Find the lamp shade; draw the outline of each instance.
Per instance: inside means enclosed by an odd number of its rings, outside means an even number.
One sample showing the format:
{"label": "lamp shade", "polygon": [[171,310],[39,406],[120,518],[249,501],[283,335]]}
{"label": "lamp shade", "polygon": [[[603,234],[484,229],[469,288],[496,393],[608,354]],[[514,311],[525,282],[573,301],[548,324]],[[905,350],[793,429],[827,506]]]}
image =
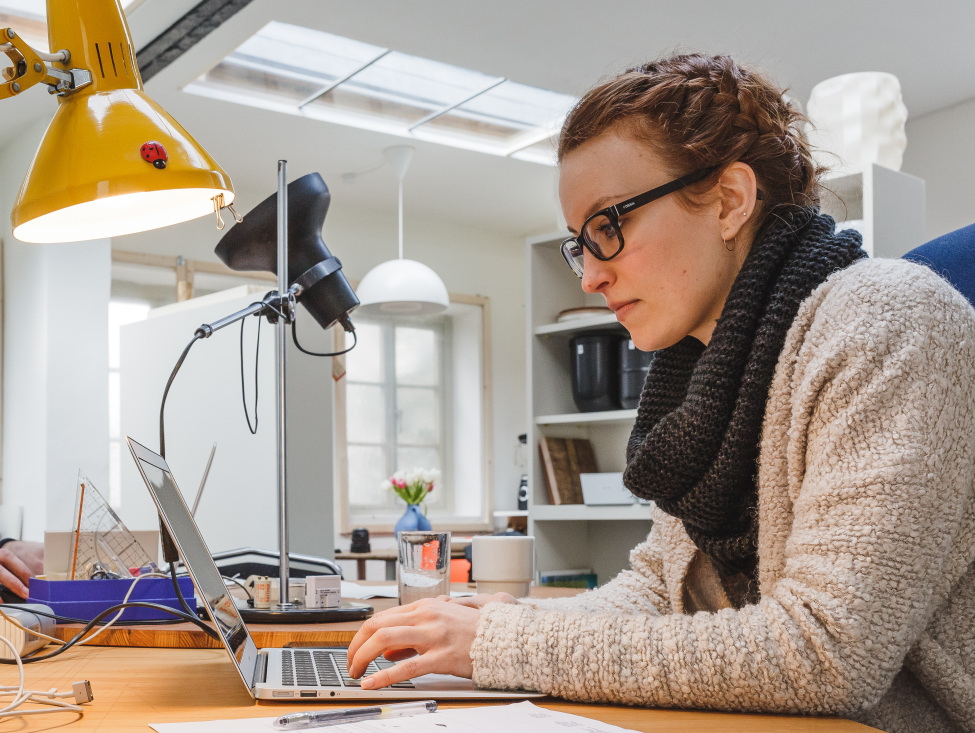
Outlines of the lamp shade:
{"label": "lamp shade", "polygon": [[[288,184],[288,283],[303,282],[303,277],[321,263],[331,262],[332,255],[322,239],[322,227],[330,205],[330,193],[319,173],[310,173]],[[215,253],[229,268],[239,271],[268,271],[277,274],[277,194],[273,194],[245,215],[242,222],[232,227],[216,246]],[[338,320],[346,318],[360,303],[336,260],[336,268],[302,292],[300,302],[324,329],[328,329]]]}
{"label": "lamp shade", "polygon": [[222,205],[231,204],[235,196],[229,176],[183,128],[144,92],[129,32],[118,0],[47,0],[50,48],[68,50],[71,54],[70,64],[56,63],[61,69],[86,68],[92,73],[92,84],[59,97],[59,107],[41,142],[10,215],[14,237],[27,242],[60,242],[112,237],[161,227],[214,213],[214,198],[222,194]]}
{"label": "lamp shade", "polygon": [[398,259],[385,262],[371,269],[360,282],[356,290],[360,303],[359,311],[369,315],[421,315],[442,312],[449,307],[449,297],[445,286],[437,274],[429,267],[419,262],[407,259]]}

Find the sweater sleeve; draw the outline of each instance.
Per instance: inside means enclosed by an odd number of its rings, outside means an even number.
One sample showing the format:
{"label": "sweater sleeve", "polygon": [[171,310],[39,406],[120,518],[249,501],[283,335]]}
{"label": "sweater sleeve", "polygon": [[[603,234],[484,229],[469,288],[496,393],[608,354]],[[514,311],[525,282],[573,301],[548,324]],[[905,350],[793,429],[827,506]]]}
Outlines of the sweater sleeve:
{"label": "sweater sleeve", "polygon": [[607,613],[660,615],[669,611],[670,605],[667,589],[664,579],[663,556],[663,541],[661,535],[661,524],[654,522],[647,540],[630,552],[630,568],[622,571],[614,579],[598,588],[570,597],[547,599],[533,599],[521,602],[537,609],[567,613],[572,612],[588,614]]}
{"label": "sweater sleeve", "polygon": [[975,433],[973,366],[975,362],[975,318],[970,307],[937,278],[895,265],[869,269],[866,276],[830,279],[805,302],[790,332],[770,395],[782,395],[780,416],[770,399],[761,459],[787,464],[788,488],[760,486],[760,506],[771,495],[786,519],[782,563],[758,604],[696,615],[568,611],[493,604],[483,610],[472,652],[475,683],[486,687],[527,688],[571,699],[655,706],[851,715],[875,705],[903,665],[905,655],[948,590],[944,570],[972,491]]}

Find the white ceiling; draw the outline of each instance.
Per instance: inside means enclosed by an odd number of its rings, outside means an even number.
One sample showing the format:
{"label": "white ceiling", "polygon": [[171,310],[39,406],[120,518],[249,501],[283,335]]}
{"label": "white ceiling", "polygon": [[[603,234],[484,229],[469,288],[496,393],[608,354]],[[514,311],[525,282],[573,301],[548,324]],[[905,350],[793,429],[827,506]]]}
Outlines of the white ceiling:
{"label": "white ceiling", "polygon": [[[382,162],[382,149],[403,139],[200,98],[179,90],[271,19],[307,26],[537,86],[576,95],[629,65],[677,50],[728,52],[767,71],[803,103],[815,82],[853,71],[880,70],[898,75],[910,116],[916,117],[975,97],[975,46],[970,39],[975,23],[975,3],[970,0],[805,0],[739,0],[735,3],[632,0],[347,0],[255,0],[147,84],[147,91],[193,134],[229,172],[239,192],[243,212],[274,190],[277,159],[288,159],[290,178],[319,170],[332,190],[334,207],[387,216],[396,208],[396,177],[388,167],[363,176],[351,184],[341,181],[344,173],[369,169]],[[419,142],[405,185],[407,217],[456,222],[517,237],[551,231],[559,224],[553,168]],[[45,124],[52,111],[46,92],[34,89],[23,98],[0,104],[0,148],[28,125]],[[130,10],[130,23],[138,46],[150,39],[195,2],[190,0],[144,0]]]}

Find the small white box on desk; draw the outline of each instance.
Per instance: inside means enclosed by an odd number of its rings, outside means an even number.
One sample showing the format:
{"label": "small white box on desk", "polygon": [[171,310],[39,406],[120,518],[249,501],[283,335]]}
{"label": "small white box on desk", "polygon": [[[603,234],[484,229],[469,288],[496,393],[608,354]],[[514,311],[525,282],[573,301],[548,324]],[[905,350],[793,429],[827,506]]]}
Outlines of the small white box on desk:
{"label": "small white box on desk", "polygon": [[584,503],[588,505],[623,505],[635,503],[637,498],[623,485],[623,472],[607,472],[605,473],[580,473],[580,479]]}
{"label": "small white box on desk", "polygon": [[325,576],[306,576],[305,581],[305,608],[336,608],[340,605],[341,585],[341,577],[337,575],[329,575]]}

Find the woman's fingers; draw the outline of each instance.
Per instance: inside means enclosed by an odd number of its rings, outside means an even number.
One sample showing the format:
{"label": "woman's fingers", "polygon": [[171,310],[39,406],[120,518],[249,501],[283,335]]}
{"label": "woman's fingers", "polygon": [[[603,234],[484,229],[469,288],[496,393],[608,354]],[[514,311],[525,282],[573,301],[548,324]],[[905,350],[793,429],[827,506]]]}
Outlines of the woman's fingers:
{"label": "woman's fingers", "polygon": [[472,673],[470,653],[480,614],[477,609],[433,599],[425,599],[409,605],[392,609],[373,616],[364,623],[350,645],[348,655],[348,671],[355,678],[363,674],[369,662],[382,655],[399,662],[395,666],[366,678],[361,683],[364,689],[373,689],[424,674],[439,673],[470,677]]}
{"label": "woman's fingers", "polygon": [[398,662],[416,655],[419,653],[415,649],[409,648],[408,649],[386,650],[383,655],[388,661],[394,662]]}

